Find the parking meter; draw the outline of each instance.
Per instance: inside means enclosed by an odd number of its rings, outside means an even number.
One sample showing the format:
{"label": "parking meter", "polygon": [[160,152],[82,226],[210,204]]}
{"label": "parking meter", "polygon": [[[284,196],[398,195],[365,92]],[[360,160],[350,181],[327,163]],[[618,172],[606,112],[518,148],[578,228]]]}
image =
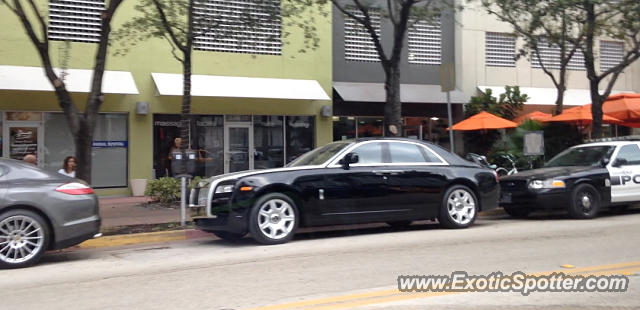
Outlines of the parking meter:
{"label": "parking meter", "polygon": [[186,157],[186,173],[190,175],[194,175],[196,171],[197,158],[197,154],[196,151],[192,150],[187,150],[185,151]]}
{"label": "parking meter", "polygon": [[177,175],[184,174],[186,173],[185,164],[184,165],[185,160],[184,155],[181,150],[177,150],[172,152],[170,154],[172,158],[171,167],[173,174],[173,175]]}

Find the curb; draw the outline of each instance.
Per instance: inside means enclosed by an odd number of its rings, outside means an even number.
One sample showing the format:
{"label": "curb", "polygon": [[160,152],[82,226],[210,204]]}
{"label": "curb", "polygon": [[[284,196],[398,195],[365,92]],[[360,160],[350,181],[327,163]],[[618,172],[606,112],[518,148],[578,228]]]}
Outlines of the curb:
{"label": "curb", "polygon": [[128,234],[118,235],[112,235],[88,240],[76,246],[77,248],[84,249],[89,249],[109,247],[117,247],[137,244],[156,243],[168,242],[172,241],[192,239],[201,238],[210,236],[210,234],[196,229],[187,229],[185,230],[181,230],[165,231],[145,233]]}

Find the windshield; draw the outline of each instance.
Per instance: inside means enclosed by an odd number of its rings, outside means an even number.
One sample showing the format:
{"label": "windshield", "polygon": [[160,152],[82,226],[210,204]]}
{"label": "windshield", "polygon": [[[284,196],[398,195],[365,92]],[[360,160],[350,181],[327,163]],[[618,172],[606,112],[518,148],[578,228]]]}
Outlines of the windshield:
{"label": "windshield", "polygon": [[571,148],[562,152],[550,160],[545,166],[546,167],[580,166],[590,166],[599,165],[601,160],[605,159],[609,160],[615,148],[614,146],[606,146],[592,146]]}
{"label": "windshield", "polygon": [[319,148],[317,148],[302,155],[292,162],[287,165],[289,167],[295,167],[311,165],[319,165],[324,163],[352,142],[333,142]]}

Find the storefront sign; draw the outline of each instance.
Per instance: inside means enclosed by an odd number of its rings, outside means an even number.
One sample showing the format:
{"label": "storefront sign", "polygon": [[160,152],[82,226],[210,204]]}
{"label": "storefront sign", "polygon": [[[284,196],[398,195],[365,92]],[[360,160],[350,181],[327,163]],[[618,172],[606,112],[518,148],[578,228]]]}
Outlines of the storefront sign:
{"label": "storefront sign", "polygon": [[99,148],[127,148],[128,146],[128,141],[93,141],[92,147]]}

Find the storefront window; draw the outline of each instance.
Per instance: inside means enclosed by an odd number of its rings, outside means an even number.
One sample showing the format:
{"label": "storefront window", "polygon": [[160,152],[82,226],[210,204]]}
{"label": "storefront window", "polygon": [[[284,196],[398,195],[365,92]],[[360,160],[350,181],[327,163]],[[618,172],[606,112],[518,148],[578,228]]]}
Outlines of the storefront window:
{"label": "storefront window", "polygon": [[315,126],[315,120],[313,116],[286,116],[286,140],[287,144],[286,153],[286,163],[290,162],[299,156],[313,149],[314,148]]}
{"label": "storefront window", "polygon": [[[224,138],[223,117],[219,115],[199,116],[192,116],[188,133],[189,141],[180,141],[187,147],[197,151],[196,176],[212,176],[224,173],[224,151],[223,144]],[[180,115],[154,115],[154,124],[153,128],[154,134],[154,161],[153,166],[156,178],[167,176],[174,176],[171,167],[171,160],[170,153],[171,149],[176,147],[176,139],[180,139],[180,130],[181,126]]]}
{"label": "storefront window", "polygon": [[333,137],[334,141],[352,139],[356,137],[356,121],[355,117],[346,117],[333,117]]}
{"label": "storefront window", "polygon": [[357,126],[358,133],[358,137],[383,137],[383,118],[369,117],[357,117],[358,128]]}
{"label": "storefront window", "polygon": [[[126,187],[128,183],[128,170],[127,166],[128,160],[128,137],[127,114],[103,113],[98,116],[94,135],[92,165],[92,186],[97,188],[112,187]],[[67,124],[65,116],[61,113],[45,113],[44,130],[44,160],[43,165],[46,170],[57,171],[62,168],[64,157],[75,155],[75,145]]]}
{"label": "storefront window", "polygon": [[213,115],[211,116],[196,116],[194,139],[192,147],[198,151],[198,161],[197,165],[198,169],[195,175],[204,176],[212,176],[224,173],[224,136],[223,117],[219,115]]}
{"label": "storefront window", "polygon": [[260,169],[280,167],[284,166],[284,146],[283,123],[283,116],[254,116],[253,119],[254,141],[254,163],[255,169]]}

